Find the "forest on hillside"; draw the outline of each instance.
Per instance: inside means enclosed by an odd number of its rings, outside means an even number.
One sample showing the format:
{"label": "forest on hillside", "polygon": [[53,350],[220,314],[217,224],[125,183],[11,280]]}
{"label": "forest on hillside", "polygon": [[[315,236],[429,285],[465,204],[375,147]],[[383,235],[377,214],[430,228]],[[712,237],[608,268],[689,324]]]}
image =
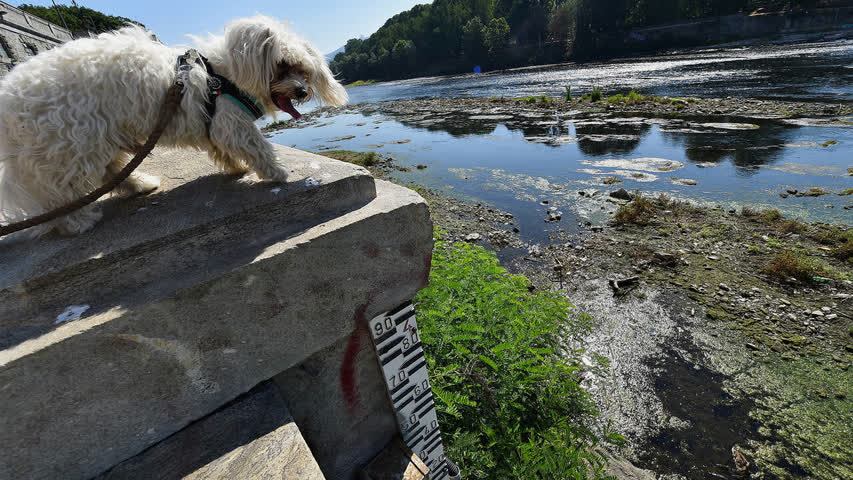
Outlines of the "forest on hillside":
{"label": "forest on hillside", "polygon": [[145,27],[139,22],[124,17],[107,15],[99,11],[75,5],[58,5],[54,7],[47,7],[28,4],[22,4],[17,8],[60,26],[68,28],[75,35],[91,33],[97,34],[117,29],[125,26],[130,23]]}
{"label": "forest on hillside", "polygon": [[592,58],[597,52],[583,50],[592,37],[601,33],[636,27],[669,23],[705,17],[757,11],[806,11],[813,8],[853,3],[848,0],[806,0],[790,1],[762,0],[435,0],[432,4],[418,5],[389,19],[378,31],[365,40],[352,39],[347,42],[344,50],[333,58],[332,69],[349,82],[364,79],[388,80],[418,76],[470,72],[475,65],[488,69],[557,62],[570,58]]}

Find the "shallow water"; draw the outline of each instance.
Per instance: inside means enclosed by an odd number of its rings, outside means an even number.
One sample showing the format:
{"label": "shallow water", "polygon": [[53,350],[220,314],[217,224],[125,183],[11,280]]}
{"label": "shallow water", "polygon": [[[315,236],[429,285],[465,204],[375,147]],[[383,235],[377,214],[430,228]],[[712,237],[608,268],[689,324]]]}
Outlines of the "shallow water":
{"label": "shallow water", "polygon": [[429,97],[482,97],[499,96],[516,97],[534,95],[563,96],[566,86],[571,86],[576,95],[590,91],[596,85],[609,94],[634,89],[646,95],[713,97],[742,97],[849,103],[853,102],[853,40],[834,41],[794,45],[771,45],[698,50],[596,63],[555,65],[489,73],[423,78],[374,84],[349,89],[351,103],[374,102],[387,100]]}
{"label": "shallow water", "polygon": [[[853,196],[840,196],[835,193],[853,187],[853,179],[845,170],[853,166],[853,126],[837,123],[833,126],[803,126],[782,121],[728,117],[725,122],[703,118],[672,120],[636,117],[622,118],[599,115],[556,116],[552,114],[472,112],[435,115],[425,111],[397,117],[379,112],[363,113],[351,112],[319,119],[313,125],[276,132],[271,141],[314,151],[341,149],[380,152],[412,171],[395,173],[399,180],[451,192],[468,200],[483,201],[515,215],[527,240],[541,240],[556,229],[575,230],[578,221],[604,222],[617,206],[604,200],[606,192],[623,187],[653,194],[662,193],[704,204],[732,208],[747,205],[758,208],[778,208],[782,213],[809,220],[853,224],[853,212],[842,207],[853,204]],[[779,197],[788,189],[807,191],[816,186],[832,193],[818,197]],[[563,221],[545,224],[545,208],[556,207],[564,213]],[[579,196],[580,190],[602,191],[591,199]],[[608,186],[602,182],[610,176],[622,182]],[[821,146],[832,140],[838,144]],[[539,204],[548,199],[548,207]]]}

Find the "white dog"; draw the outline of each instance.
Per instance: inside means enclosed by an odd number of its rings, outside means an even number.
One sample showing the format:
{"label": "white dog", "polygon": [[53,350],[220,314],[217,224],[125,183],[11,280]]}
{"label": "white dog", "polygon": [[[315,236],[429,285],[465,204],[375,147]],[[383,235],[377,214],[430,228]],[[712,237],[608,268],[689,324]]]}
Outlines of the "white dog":
{"label": "white dog", "polygon": [[[5,78],[0,79],[0,213],[3,223],[55,209],[89,193],[121,170],[155,127],[166,93],[176,78],[176,61],[186,50],[171,48],[153,40],[142,28],[129,27],[93,38],[76,40],[40,54],[13,69]],[[211,71],[243,91],[232,96],[211,94],[210,77],[204,65],[194,65],[190,71],[181,105],[157,145],[206,149],[212,161],[229,174],[241,174],[251,170],[264,180],[285,181],[288,173],[254,123],[255,117],[283,110],[298,120],[299,114],[293,106],[313,98],[338,107],[348,101],[346,90],[336,81],[323,56],[304,39],[290,32],[282,23],[268,17],[260,16],[234,21],[227,26],[224,37],[195,40]],[[67,235],[89,230],[102,216],[98,208],[93,205],[33,230],[40,235],[54,228]],[[136,172],[120,186],[123,191],[143,194],[159,187],[159,178]]]}

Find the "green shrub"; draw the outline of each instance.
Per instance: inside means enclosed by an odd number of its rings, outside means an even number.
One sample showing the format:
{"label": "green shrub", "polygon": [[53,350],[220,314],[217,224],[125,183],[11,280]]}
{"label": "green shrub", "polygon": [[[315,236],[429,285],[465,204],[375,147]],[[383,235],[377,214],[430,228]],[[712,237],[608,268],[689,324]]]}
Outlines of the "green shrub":
{"label": "green shrub", "polygon": [[820,243],[826,245],[838,245],[847,242],[853,242],[853,229],[845,231],[840,229],[837,227],[832,227],[828,229],[821,229],[816,234],[810,235]]}
{"label": "green shrub", "polygon": [[[568,350],[565,341],[589,331],[593,322],[588,316],[578,313],[567,299],[553,292],[530,293],[530,282],[522,276],[508,274],[499,264],[495,254],[481,247],[462,243],[449,245],[438,238],[434,251],[430,283],[415,299],[422,342],[425,346],[434,395],[448,456],[461,466],[466,479],[541,478],[601,478],[605,456],[597,447],[601,440],[592,427],[598,414],[588,394],[579,384],[581,350]],[[608,441],[620,442],[621,436],[610,434],[604,436]]]}
{"label": "green shrub", "polygon": [[614,217],[615,223],[619,225],[631,224],[640,225],[646,225],[651,221],[651,217],[655,214],[656,210],[655,206],[653,202],[638,194],[631,203],[621,206],[617,211]]}
{"label": "green shrub", "polygon": [[783,215],[777,210],[773,209],[769,209],[764,211],[763,213],[759,215],[759,221],[768,225],[775,223],[784,219]]}
{"label": "green shrub", "polygon": [[602,91],[599,87],[595,87],[592,91],[590,95],[590,98],[592,102],[596,102],[600,101],[603,97]]}
{"label": "green shrub", "polygon": [[571,86],[566,86],[565,89],[565,97],[564,97],[566,102],[571,102],[572,100],[571,90]]}
{"label": "green shrub", "polygon": [[762,270],[767,275],[779,281],[785,281],[790,277],[805,283],[812,282],[814,276],[825,276],[830,273],[825,266],[814,260],[794,253],[788,250],[786,250],[773,258]]}
{"label": "green shrub", "polygon": [[853,260],[853,240],[849,240],[837,246],[833,251],[832,255],[840,259],[845,261],[849,261]]}
{"label": "green shrub", "polygon": [[796,220],[783,220],[777,224],[777,229],[782,233],[793,233],[800,234],[806,231],[806,226],[802,223]]}

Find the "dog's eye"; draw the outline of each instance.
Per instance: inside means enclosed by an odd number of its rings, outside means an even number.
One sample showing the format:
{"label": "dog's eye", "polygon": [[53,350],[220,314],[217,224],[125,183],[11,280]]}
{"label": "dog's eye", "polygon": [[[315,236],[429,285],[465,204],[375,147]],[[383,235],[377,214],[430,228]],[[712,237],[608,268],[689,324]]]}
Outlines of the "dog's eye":
{"label": "dog's eye", "polygon": [[287,64],[281,63],[283,64],[279,64],[277,71],[279,78],[281,78],[285,76],[289,73],[289,67]]}

